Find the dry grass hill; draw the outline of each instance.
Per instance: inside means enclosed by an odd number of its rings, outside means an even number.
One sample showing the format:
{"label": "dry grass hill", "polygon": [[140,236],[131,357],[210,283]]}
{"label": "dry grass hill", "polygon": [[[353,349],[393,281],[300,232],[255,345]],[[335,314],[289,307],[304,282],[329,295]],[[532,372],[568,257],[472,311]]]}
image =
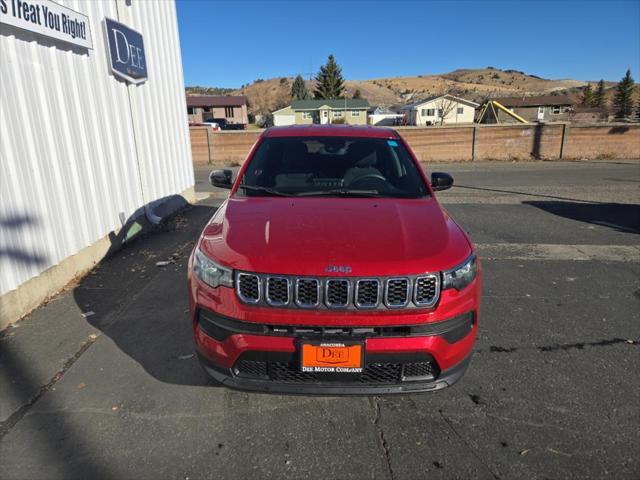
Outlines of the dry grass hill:
{"label": "dry grass hill", "polygon": [[[479,102],[487,98],[506,96],[522,96],[558,93],[576,94],[588,82],[568,79],[555,80],[542,78],[515,70],[502,70],[491,67],[479,69],[459,69],[449,73],[403,77],[382,78],[369,80],[346,80],[347,95],[351,96],[356,89],[360,90],[362,97],[368,99],[371,105],[382,105],[387,106],[410,103],[429,96],[445,93],[449,93]],[[251,114],[269,113],[290,103],[290,92],[293,78],[282,77],[265,80],[260,80],[227,93],[231,95],[244,95],[248,97]],[[201,93],[193,87],[187,87],[187,93]],[[313,82],[309,80],[307,87],[313,91]],[[616,84],[608,81],[606,87],[611,88]],[[597,82],[589,82],[594,88]]]}

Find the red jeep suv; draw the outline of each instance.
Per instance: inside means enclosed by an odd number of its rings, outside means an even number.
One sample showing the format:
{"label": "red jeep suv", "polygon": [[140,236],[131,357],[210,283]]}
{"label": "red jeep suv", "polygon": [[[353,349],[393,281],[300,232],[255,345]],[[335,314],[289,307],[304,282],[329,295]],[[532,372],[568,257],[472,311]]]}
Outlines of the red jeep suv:
{"label": "red jeep suv", "polygon": [[232,189],[230,195],[204,229],[191,256],[188,275],[190,310],[197,352],[205,371],[221,384],[242,389],[289,393],[368,394],[432,391],[448,386],[460,379],[468,366],[478,327],[481,286],[481,267],[467,236],[441,206],[432,192],[452,186],[453,178],[445,173],[433,173],[429,182],[411,150],[393,129],[334,125],[277,127],[266,130],[255,144],[234,183],[231,170],[215,170],[209,178],[214,186]]}

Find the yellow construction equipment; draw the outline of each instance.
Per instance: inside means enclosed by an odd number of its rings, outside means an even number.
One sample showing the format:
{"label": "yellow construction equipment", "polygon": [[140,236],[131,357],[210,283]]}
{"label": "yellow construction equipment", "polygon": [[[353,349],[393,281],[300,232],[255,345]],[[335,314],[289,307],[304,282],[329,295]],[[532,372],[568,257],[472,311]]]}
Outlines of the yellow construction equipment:
{"label": "yellow construction equipment", "polygon": [[481,108],[480,113],[476,122],[479,123],[499,123],[498,113],[496,109],[502,111],[516,120],[521,123],[527,124],[529,122],[522,117],[513,112],[495,100],[489,100],[482,105]]}

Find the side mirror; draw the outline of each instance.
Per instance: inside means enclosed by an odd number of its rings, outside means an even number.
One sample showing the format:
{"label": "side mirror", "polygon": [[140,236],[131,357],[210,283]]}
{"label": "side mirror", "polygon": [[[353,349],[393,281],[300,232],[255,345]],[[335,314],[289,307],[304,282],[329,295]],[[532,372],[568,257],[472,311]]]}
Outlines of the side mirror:
{"label": "side mirror", "polygon": [[212,186],[220,188],[231,189],[232,187],[232,178],[233,174],[231,170],[225,169],[223,170],[213,170],[209,176],[209,180]]}
{"label": "side mirror", "polygon": [[440,191],[448,189],[452,187],[454,182],[453,178],[450,174],[441,172],[433,172],[431,176],[431,186],[434,191]]}

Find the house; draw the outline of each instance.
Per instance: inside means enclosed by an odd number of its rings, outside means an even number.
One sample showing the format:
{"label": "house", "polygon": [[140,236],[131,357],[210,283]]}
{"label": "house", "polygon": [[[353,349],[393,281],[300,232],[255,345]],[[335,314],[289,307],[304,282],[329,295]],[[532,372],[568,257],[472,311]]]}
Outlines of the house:
{"label": "house", "polygon": [[313,99],[311,100],[299,100],[295,101],[289,106],[273,112],[273,117],[274,125],[291,125],[322,124],[341,123],[355,125],[367,125],[367,112],[369,108],[369,102],[365,99],[337,99],[333,100],[319,99]]}
{"label": "house", "polygon": [[220,96],[198,95],[188,95],[186,98],[187,111],[189,122],[198,123],[209,121],[216,119],[225,119],[228,126],[232,128],[245,128],[248,123],[247,100],[246,96]]}
{"label": "house", "polygon": [[390,126],[397,125],[404,118],[404,114],[398,112],[386,107],[376,106],[378,107],[370,107],[368,114],[368,121],[369,125],[378,126]]}
{"label": "house", "polygon": [[295,113],[291,106],[287,106],[272,113],[274,126],[278,126],[295,125]]}
{"label": "house", "polygon": [[403,107],[401,109],[405,116],[407,125],[418,125],[422,126],[429,125],[450,124],[468,124],[473,123],[475,115],[475,111],[479,104],[453,95],[446,94],[438,96],[431,97]]}
{"label": "house", "polygon": [[[517,97],[506,97],[493,99],[529,122],[540,122],[567,121],[571,120],[574,108],[579,101],[567,95],[541,95],[539,96]],[[505,123],[514,122],[507,115],[499,115],[500,123]]]}

